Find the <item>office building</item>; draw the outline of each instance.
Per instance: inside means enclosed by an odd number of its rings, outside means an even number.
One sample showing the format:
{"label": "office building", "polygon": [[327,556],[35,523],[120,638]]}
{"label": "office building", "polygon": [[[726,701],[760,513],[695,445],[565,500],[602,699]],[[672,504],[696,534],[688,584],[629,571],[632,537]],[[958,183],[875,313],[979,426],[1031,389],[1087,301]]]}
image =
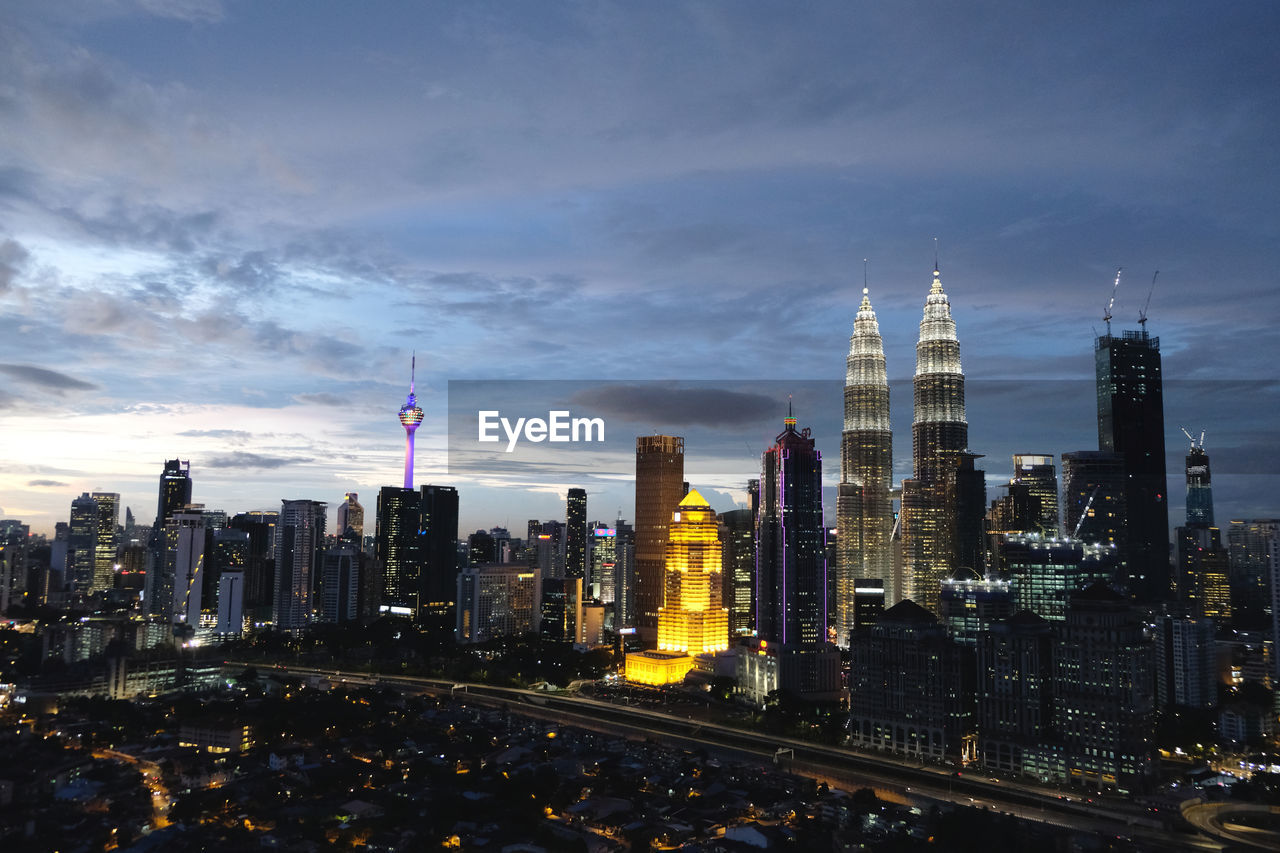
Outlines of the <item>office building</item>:
{"label": "office building", "polygon": [[88,493],[83,493],[80,497],[73,500],[71,506],[68,545],[68,559],[70,575],[70,587],[75,593],[86,594],[93,591],[99,529],[99,503]]}
{"label": "office building", "polygon": [[423,569],[422,538],[419,532],[421,495],[415,490],[388,486],[379,489],[376,513],[375,557],[380,567],[383,581],[381,611],[393,615],[415,617],[419,611],[421,577]]}
{"label": "office building", "polygon": [[344,541],[325,551],[322,560],[322,598],[321,617],[324,622],[336,623],[357,621],[360,615],[359,611],[361,552],[354,542]]}
{"label": "office building", "polygon": [[1229,555],[1229,576],[1233,621],[1238,627],[1258,629],[1271,624],[1266,615],[1269,606],[1277,621],[1275,630],[1280,630],[1280,609],[1270,605],[1273,590],[1272,573],[1280,570],[1280,519],[1230,520],[1226,533]]}
{"label": "office building", "polygon": [[325,533],[326,503],[309,500],[284,500],[280,511],[275,562],[275,579],[273,621],[277,630],[300,631],[312,620],[312,593]]}
{"label": "office building", "polygon": [[1007,537],[1003,547],[1005,571],[1015,590],[1017,609],[1029,611],[1051,622],[1061,622],[1065,619],[1067,606],[1071,595],[1099,582],[1115,585],[1117,569],[1116,551],[1113,547],[1098,543],[1066,538],[1046,538],[1036,534],[1020,534]]}
{"label": "office building", "polygon": [[116,493],[94,491],[89,496],[98,504],[97,527],[94,549],[91,591],[100,592],[111,589],[114,585],[114,576],[119,545],[119,523],[120,495]]}
{"label": "office building", "polygon": [[977,638],[977,720],[979,761],[984,770],[1033,776],[1043,782],[1060,780],[1064,775],[1063,749],[1056,741],[1053,728],[1054,711],[1053,652],[1055,637],[1050,623],[1029,611],[1022,610],[1005,620],[996,622]]}
{"label": "office building", "polygon": [[577,643],[583,619],[583,579],[579,577],[559,578],[546,578],[542,580],[540,607],[541,611],[539,633],[544,639],[554,642]]}
{"label": "office building", "polygon": [[1158,705],[1163,708],[1206,710],[1216,707],[1218,678],[1217,647],[1215,643],[1215,625],[1211,619],[1182,615],[1163,615],[1156,621],[1156,697]]}
{"label": "office building", "polygon": [[1060,533],[1059,504],[1059,485],[1054,456],[1050,454],[1014,454],[1013,459],[1014,472],[1011,483],[1018,486],[1023,486],[1039,505],[1038,532],[1047,537],[1055,537]]}
{"label": "office building", "polygon": [[940,616],[954,642],[976,647],[979,636],[996,622],[1011,617],[1016,609],[1014,591],[1009,580],[992,577],[982,578],[967,570],[960,570],[955,577],[942,580],[940,592]]}
{"label": "office building", "polygon": [[684,495],[684,438],[675,436],[654,435],[636,437],[636,477],[634,543],[634,582],[631,591],[634,609],[628,627],[636,627],[639,637],[649,643],[657,640],[658,612],[663,602],[665,551],[672,514]]}
{"label": "office building", "polygon": [[892,435],[890,427],[889,393],[882,339],[866,287],[856,316],[847,359],[844,395],[844,417],[841,447],[841,480],[837,492],[836,521],[837,537],[834,570],[836,636],[843,645],[854,625],[854,589],[859,578],[879,580],[891,604],[903,597],[895,585],[892,570],[891,539],[894,522],[890,492],[892,480]]}
{"label": "office building", "polygon": [[162,588],[169,590],[170,600],[167,615],[170,623],[193,630],[200,626],[205,560],[206,530],[203,507],[198,504],[192,504],[182,510],[174,512],[166,521],[164,531],[165,550],[163,575],[165,579]]}
{"label": "office building", "polygon": [[340,537],[354,537],[354,541],[362,547],[364,534],[364,509],[358,500],[358,494],[354,492],[345,493],[343,502],[338,506],[336,522],[336,535]]}
{"label": "office building", "polygon": [[1220,530],[1214,523],[1210,460],[1201,443],[1193,441],[1186,459],[1186,523],[1175,530],[1174,537],[1176,560],[1175,583],[1179,602],[1189,614],[1214,620],[1217,624],[1228,624],[1232,617],[1229,551],[1222,543]]}
{"label": "office building", "polygon": [[696,490],[690,490],[671,512],[664,566],[664,602],[659,611],[656,649],[626,655],[626,678],[639,683],[662,684],[680,682],[695,664],[694,657],[723,651],[728,648],[728,613],[723,606],[723,552],[715,513]]}
{"label": "office building", "polygon": [[1144,327],[1141,331],[1125,331],[1120,335],[1104,334],[1095,341],[1095,360],[1097,387],[1099,451],[1119,453],[1124,462],[1125,539],[1120,546],[1128,593],[1145,602],[1166,600],[1171,596],[1166,468],[1161,365],[1159,338],[1149,336]]}
{"label": "office building", "polygon": [[241,569],[231,569],[222,572],[219,577],[217,595],[217,619],[214,629],[215,636],[226,639],[242,636],[244,623],[244,605],[245,571]]}
{"label": "office building", "polygon": [[827,643],[827,573],[822,501],[821,458],[809,428],[797,431],[795,418],[789,413],[774,446],[763,453],[760,504],[757,520],[756,636],[778,646],[813,646]]}
{"label": "office building", "polygon": [[455,607],[456,579],[459,566],[458,539],[459,495],[455,487],[427,484],[420,488],[420,528],[422,539],[422,594],[419,605],[422,616],[449,617]]}
{"label": "office building", "polygon": [[974,709],[975,649],[952,642],[934,614],[907,599],[888,609],[873,626],[855,628],[850,643],[850,739],[852,744],[916,758],[967,763],[975,757]]}
{"label": "office building", "polygon": [[723,572],[724,588],[722,597],[729,615],[729,631],[731,637],[751,636],[755,628],[754,591],[756,564],[755,529],[755,518],[751,509],[736,509],[719,514],[720,535],[723,543]]}
{"label": "office building", "polygon": [[229,520],[229,528],[248,534],[248,543],[245,560],[243,596],[245,612],[254,623],[270,622],[274,601],[275,545],[279,513],[274,511],[253,511],[237,514]]}
{"label": "office building", "polygon": [[920,327],[914,383],[913,452],[913,477],[902,483],[901,534],[906,589],[902,593],[937,613],[941,582],[961,567],[983,574],[985,546],[982,531],[986,507],[984,476],[973,465],[978,456],[967,452],[968,432],[964,400],[964,381],[956,328],[938,270],[935,266],[932,288],[927,298]]}
{"label": "office building", "polygon": [[587,497],[586,490],[581,488],[568,489],[565,540],[565,577],[585,579],[587,575],[587,553],[588,535],[587,512]]}
{"label": "office building", "polygon": [[1130,793],[1149,787],[1156,769],[1153,747],[1155,716],[1154,644],[1147,638],[1143,621],[1128,600],[1101,583],[1071,597],[1055,650],[1054,678],[1055,702],[1054,729],[1063,744],[1066,780],[1095,790],[1108,788]]}
{"label": "office building", "polygon": [[883,581],[879,579],[857,579],[854,591],[854,628],[869,627],[875,623],[887,608],[887,596]]}
{"label": "office building", "polygon": [[455,635],[458,643],[478,643],[499,637],[536,633],[540,626],[541,579],[537,570],[518,564],[497,564],[486,566],[468,566],[457,574],[455,597],[457,602]]}

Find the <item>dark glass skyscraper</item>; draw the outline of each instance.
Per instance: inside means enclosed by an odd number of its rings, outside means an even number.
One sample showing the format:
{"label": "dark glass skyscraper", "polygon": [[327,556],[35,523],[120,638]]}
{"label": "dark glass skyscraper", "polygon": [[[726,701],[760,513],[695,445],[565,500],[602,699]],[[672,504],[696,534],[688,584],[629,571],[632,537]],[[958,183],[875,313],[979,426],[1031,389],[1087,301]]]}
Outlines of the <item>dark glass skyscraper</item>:
{"label": "dark glass skyscraper", "polygon": [[723,547],[723,578],[724,586],[722,600],[728,612],[730,637],[746,636],[751,633],[754,623],[754,587],[756,566],[755,545],[755,517],[750,509],[735,509],[719,514],[720,534]]}
{"label": "dark glass skyscraper", "polygon": [[318,572],[325,532],[326,503],[309,500],[283,500],[277,534],[276,554],[274,622],[278,630],[299,631],[312,620],[312,595],[315,576]]}
{"label": "dark glass skyscraper", "polygon": [[415,618],[419,609],[419,595],[422,567],[422,540],[419,533],[421,495],[416,490],[387,486],[378,491],[376,513],[375,557],[380,567],[383,583],[381,608],[384,613]]}
{"label": "dark glass skyscraper", "polygon": [[420,491],[420,530],[423,538],[422,555],[424,560],[422,608],[426,614],[441,616],[450,614],[454,605],[458,567],[458,555],[457,551],[459,500],[457,489],[449,486],[423,485]]}
{"label": "dark glass skyscraper", "polygon": [[1125,480],[1126,536],[1121,548],[1130,594],[1146,601],[1168,599],[1170,592],[1168,516],[1161,364],[1159,337],[1150,337],[1145,329],[1114,335],[1108,333],[1096,339],[1095,348],[1099,449],[1122,455]]}
{"label": "dark glass skyscraper", "polygon": [[796,419],[789,414],[774,446],[763,454],[759,513],[756,526],[757,559],[756,596],[756,628],[758,638],[784,646],[815,646],[827,643],[827,582],[822,501],[821,456],[808,428],[797,432]]}
{"label": "dark glass skyscraper", "polygon": [[567,497],[565,559],[565,576],[572,578],[583,578],[586,583],[588,529],[587,520],[587,494],[584,488],[570,488]]}
{"label": "dark glass skyscraper", "polygon": [[636,441],[636,481],[634,547],[633,621],[638,633],[647,642],[657,641],[658,612],[663,603],[663,590],[665,554],[672,514],[684,495],[684,441],[682,437],[654,435],[638,437]]}
{"label": "dark glass skyscraper", "polygon": [[890,489],[892,477],[892,437],[889,413],[889,394],[882,340],[866,287],[855,321],[846,366],[844,397],[844,419],[841,448],[841,482],[838,488],[836,514],[835,614],[838,643],[844,645],[854,624],[855,590],[860,578],[879,581],[891,605],[902,596],[893,583],[891,544],[893,517]]}

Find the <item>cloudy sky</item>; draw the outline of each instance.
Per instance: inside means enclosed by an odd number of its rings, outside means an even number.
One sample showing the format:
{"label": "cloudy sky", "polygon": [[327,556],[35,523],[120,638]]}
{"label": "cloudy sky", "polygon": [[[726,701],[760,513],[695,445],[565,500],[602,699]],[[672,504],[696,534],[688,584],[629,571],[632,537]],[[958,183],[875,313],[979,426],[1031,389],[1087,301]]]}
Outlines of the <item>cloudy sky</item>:
{"label": "cloudy sky", "polygon": [[[395,418],[417,350],[419,398],[428,415],[419,435],[418,478],[460,487],[463,528],[562,514],[561,488],[590,480],[601,517],[631,510],[626,484],[598,485],[589,452],[545,483],[445,469],[447,383],[468,380],[703,380],[749,382],[839,381],[866,265],[893,378],[908,379],[937,236],[970,381],[994,390],[971,401],[971,447],[988,455],[989,483],[1008,478],[1008,453],[1095,447],[1091,346],[1118,266],[1126,268],[1114,313],[1132,327],[1158,269],[1148,328],[1161,338],[1170,390],[1169,450],[1181,451],[1179,424],[1207,430],[1220,515],[1280,515],[1276,440],[1280,128],[1280,7],[1273,2],[1088,4],[803,2],[269,3],[204,0],[8,0],[0,15],[0,509],[48,533],[83,489],[118,490],[144,523],[154,515],[156,479],[164,458],[190,459],[197,500],[230,511],[277,506],[282,497],[336,501],[353,489],[371,506],[377,487],[399,482],[403,437]],[[762,415],[734,433],[742,471],[724,471],[725,448],[689,446],[688,478],[729,500],[778,424]],[[896,456],[909,447],[909,384],[895,386]],[[660,399],[633,421],[674,432],[686,427]],[[834,461],[833,415],[805,417]],[[1171,467],[1175,515],[1182,490]]]}

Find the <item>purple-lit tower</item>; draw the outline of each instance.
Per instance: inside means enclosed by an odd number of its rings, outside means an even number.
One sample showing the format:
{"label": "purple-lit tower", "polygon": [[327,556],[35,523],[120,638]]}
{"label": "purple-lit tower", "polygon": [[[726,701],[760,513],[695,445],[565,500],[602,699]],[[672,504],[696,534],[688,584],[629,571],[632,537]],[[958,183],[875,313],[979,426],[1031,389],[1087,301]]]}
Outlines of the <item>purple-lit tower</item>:
{"label": "purple-lit tower", "polygon": [[398,415],[401,424],[406,432],[406,449],[404,475],[404,488],[409,490],[413,489],[414,448],[414,438],[416,430],[424,417],[424,410],[417,405],[414,391],[416,368],[416,353],[411,360],[411,380],[410,389],[405,403],[400,409]]}

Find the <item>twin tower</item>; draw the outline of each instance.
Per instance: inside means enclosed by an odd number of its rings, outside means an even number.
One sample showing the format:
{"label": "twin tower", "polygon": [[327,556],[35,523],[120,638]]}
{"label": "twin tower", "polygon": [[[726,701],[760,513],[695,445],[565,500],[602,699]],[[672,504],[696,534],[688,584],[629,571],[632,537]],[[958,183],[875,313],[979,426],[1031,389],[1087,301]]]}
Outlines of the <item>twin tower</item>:
{"label": "twin tower", "polygon": [[917,342],[912,437],[913,477],[902,482],[900,518],[896,524],[891,496],[893,465],[890,399],[882,339],[875,314],[865,287],[850,342],[844,394],[844,422],[841,447],[841,479],[837,495],[836,616],[838,636],[843,645],[854,625],[856,592],[863,587],[883,588],[886,607],[908,598],[937,612],[941,581],[960,567],[981,571],[981,514],[986,500],[983,474],[973,468],[974,455],[969,453],[963,376],[955,325],[937,266],[926,301]]}

